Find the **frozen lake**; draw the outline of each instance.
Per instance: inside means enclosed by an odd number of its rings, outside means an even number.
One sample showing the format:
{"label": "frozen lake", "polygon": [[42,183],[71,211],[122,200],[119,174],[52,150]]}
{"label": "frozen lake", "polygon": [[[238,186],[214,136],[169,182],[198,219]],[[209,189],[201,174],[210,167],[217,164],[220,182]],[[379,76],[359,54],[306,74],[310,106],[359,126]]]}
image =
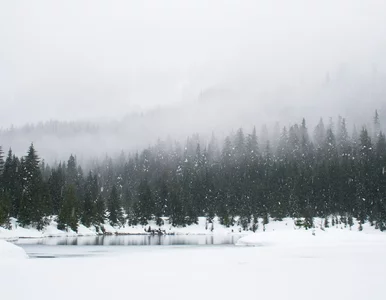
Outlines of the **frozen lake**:
{"label": "frozen lake", "polygon": [[[1,299],[27,300],[36,299],[46,300],[87,299],[97,300],[142,297],[146,299],[170,300],[182,298],[187,300],[208,299],[268,299],[307,300],[345,299],[358,300],[366,299],[385,300],[384,282],[386,277],[386,239],[384,234],[373,234],[342,232],[331,232],[317,232],[315,237],[310,233],[292,231],[277,234],[271,233],[262,235],[267,242],[259,247],[243,247],[220,243],[205,244],[207,236],[190,236],[185,238],[192,239],[189,243],[160,246],[152,245],[148,246],[130,245],[128,239],[134,236],[105,237],[101,246],[89,238],[79,238],[76,243],[59,244],[52,239],[38,240],[20,240],[19,244],[28,252],[48,259],[0,260],[0,275]],[[136,239],[149,239],[149,237],[135,236]],[[213,236],[214,241],[221,237]],[[150,237],[155,241],[157,237]]]}
{"label": "frozen lake", "polygon": [[19,239],[15,244],[22,247],[31,258],[53,258],[76,257],[80,257],[100,255],[110,255],[114,253],[123,253],[135,250],[131,248],[141,247],[140,251],[148,251],[146,248],[165,246],[171,247],[226,246],[233,246],[243,235],[149,235],[115,235],[113,236],[72,237],[57,237],[37,239],[32,238],[24,239]]}

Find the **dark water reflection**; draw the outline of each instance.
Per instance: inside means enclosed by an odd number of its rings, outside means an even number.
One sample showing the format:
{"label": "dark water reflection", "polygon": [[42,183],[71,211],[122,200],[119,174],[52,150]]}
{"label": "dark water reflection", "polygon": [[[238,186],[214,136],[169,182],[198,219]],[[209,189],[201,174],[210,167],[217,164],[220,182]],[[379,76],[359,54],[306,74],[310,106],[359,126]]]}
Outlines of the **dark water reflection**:
{"label": "dark water reflection", "polygon": [[130,235],[122,236],[105,236],[83,237],[52,238],[34,239],[20,239],[15,243],[24,249],[31,259],[53,259],[76,258],[80,258],[110,255],[115,255],[121,253],[128,253],[134,251],[152,251],[157,247],[161,247],[166,250],[166,249],[178,247],[216,247],[216,245],[229,246],[235,244],[242,235],[225,235],[221,236],[199,235],[168,235],[164,236]]}
{"label": "dark water reflection", "polygon": [[235,244],[243,235],[219,235],[215,236],[211,235],[137,235],[123,235],[117,236],[104,236],[82,237],[56,237],[40,239],[20,239],[15,243],[22,246],[25,245],[39,245],[62,246],[155,246],[184,245],[224,245]]}

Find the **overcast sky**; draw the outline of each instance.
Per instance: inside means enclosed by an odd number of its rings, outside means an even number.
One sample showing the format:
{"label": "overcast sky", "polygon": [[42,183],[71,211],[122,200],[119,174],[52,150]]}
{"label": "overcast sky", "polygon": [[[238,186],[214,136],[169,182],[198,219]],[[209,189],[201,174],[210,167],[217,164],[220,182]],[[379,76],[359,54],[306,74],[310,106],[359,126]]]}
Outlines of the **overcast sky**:
{"label": "overcast sky", "polygon": [[333,72],[343,64],[349,64],[366,71],[375,65],[378,70],[385,70],[386,36],[386,1],[330,0],[279,1],[191,0],[143,0],[107,1],[97,0],[35,1],[0,0],[0,127],[54,119],[67,120],[121,117],[127,112],[191,99],[198,96],[200,92],[215,86],[229,86],[240,89],[245,85],[257,85],[267,89],[283,85],[310,85],[322,81],[328,72]]}

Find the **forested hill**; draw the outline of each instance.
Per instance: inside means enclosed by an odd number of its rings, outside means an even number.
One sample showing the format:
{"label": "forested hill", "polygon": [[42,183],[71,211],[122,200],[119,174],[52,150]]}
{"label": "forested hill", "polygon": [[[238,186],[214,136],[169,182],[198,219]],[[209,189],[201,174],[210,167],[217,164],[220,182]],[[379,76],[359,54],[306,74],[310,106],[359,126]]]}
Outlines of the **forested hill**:
{"label": "forested hill", "polygon": [[189,138],[185,144],[165,142],[161,141],[137,154],[127,156],[123,154],[117,159],[107,157],[101,162],[95,161],[90,171],[85,174],[74,156],[54,166],[46,165],[32,144],[26,156],[16,157],[11,150],[0,161],[0,223],[6,226],[10,217],[16,217],[22,225],[32,224],[42,228],[45,224],[47,216],[58,215],[59,229],[70,227],[76,231],[79,222],[85,225],[100,225],[107,219],[113,224],[145,224],[153,218],[160,224],[163,217],[168,217],[174,225],[180,226],[195,223],[200,215],[212,219],[217,215],[224,225],[231,225],[237,218],[244,228],[250,228],[259,217],[268,222],[269,216],[278,219],[286,217],[304,218],[306,226],[312,226],[313,217],[342,216],[346,223],[351,224],[353,216],[361,222],[370,221],[381,230],[386,229],[386,141],[377,112],[370,126],[363,126],[349,134],[345,119],[339,118],[339,122],[326,124],[321,119],[315,129],[309,130],[306,121],[283,128],[270,140],[264,133],[258,137],[255,129],[249,132],[240,129],[220,141],[213,135],[208,144],[202,144],[197,136]]}

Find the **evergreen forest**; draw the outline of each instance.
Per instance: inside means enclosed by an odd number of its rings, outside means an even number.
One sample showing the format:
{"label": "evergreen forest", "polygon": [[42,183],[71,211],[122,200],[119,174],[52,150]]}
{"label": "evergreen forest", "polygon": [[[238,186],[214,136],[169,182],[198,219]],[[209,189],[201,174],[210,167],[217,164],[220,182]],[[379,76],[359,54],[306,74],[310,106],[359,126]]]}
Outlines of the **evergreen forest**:
{"label": "evergreen forest", "polygon": [[25,156],[18,157],[10,150],[0,149],[0,225],[8,227],[11,218],[16,218],[21,226],[33,225],[40,229],[44,228],[50,216],[55,216],[59,229],[72,229],[76,231],[79,224],[101,228],[106,220],[116,227],[129,223],[146,225],[152,219],[160,226],[167,217],[174,226],[184,226],[195,223],[201,215],[210,220],[217,216],[223,225],[229,226],[237,222],[245,229],[256,229],[258,218],[262,218],[266,224],[272,218],[279,220],[286,217],[302,220],[306,227],[313,227],[313,217],[340,216],[345,223],[351,226],[355,217],[362,224],[368,221],[382,231],[386,229],[386,136],[381,130],[380,117],[377,111],[370,125],[348,131],[346,120],[340,117],[336,123],[331,121],[327,124],[321,119],[316,127],[309,131],[306,120],[283,128],[275,127],[271,135],[265,126],[258,135],[255,128],[247,133],[241,128],[224,138],[218,139],[214,133],[208,143],[203,143],[197,135],[188,138],[184,144],[161,140],[140,152],[131,154],[122,153],[119,157],[93,161],[87,168],[77,163],[75,152],[67,161],[49,165],[38,154],[38,150],[31,144]]}

